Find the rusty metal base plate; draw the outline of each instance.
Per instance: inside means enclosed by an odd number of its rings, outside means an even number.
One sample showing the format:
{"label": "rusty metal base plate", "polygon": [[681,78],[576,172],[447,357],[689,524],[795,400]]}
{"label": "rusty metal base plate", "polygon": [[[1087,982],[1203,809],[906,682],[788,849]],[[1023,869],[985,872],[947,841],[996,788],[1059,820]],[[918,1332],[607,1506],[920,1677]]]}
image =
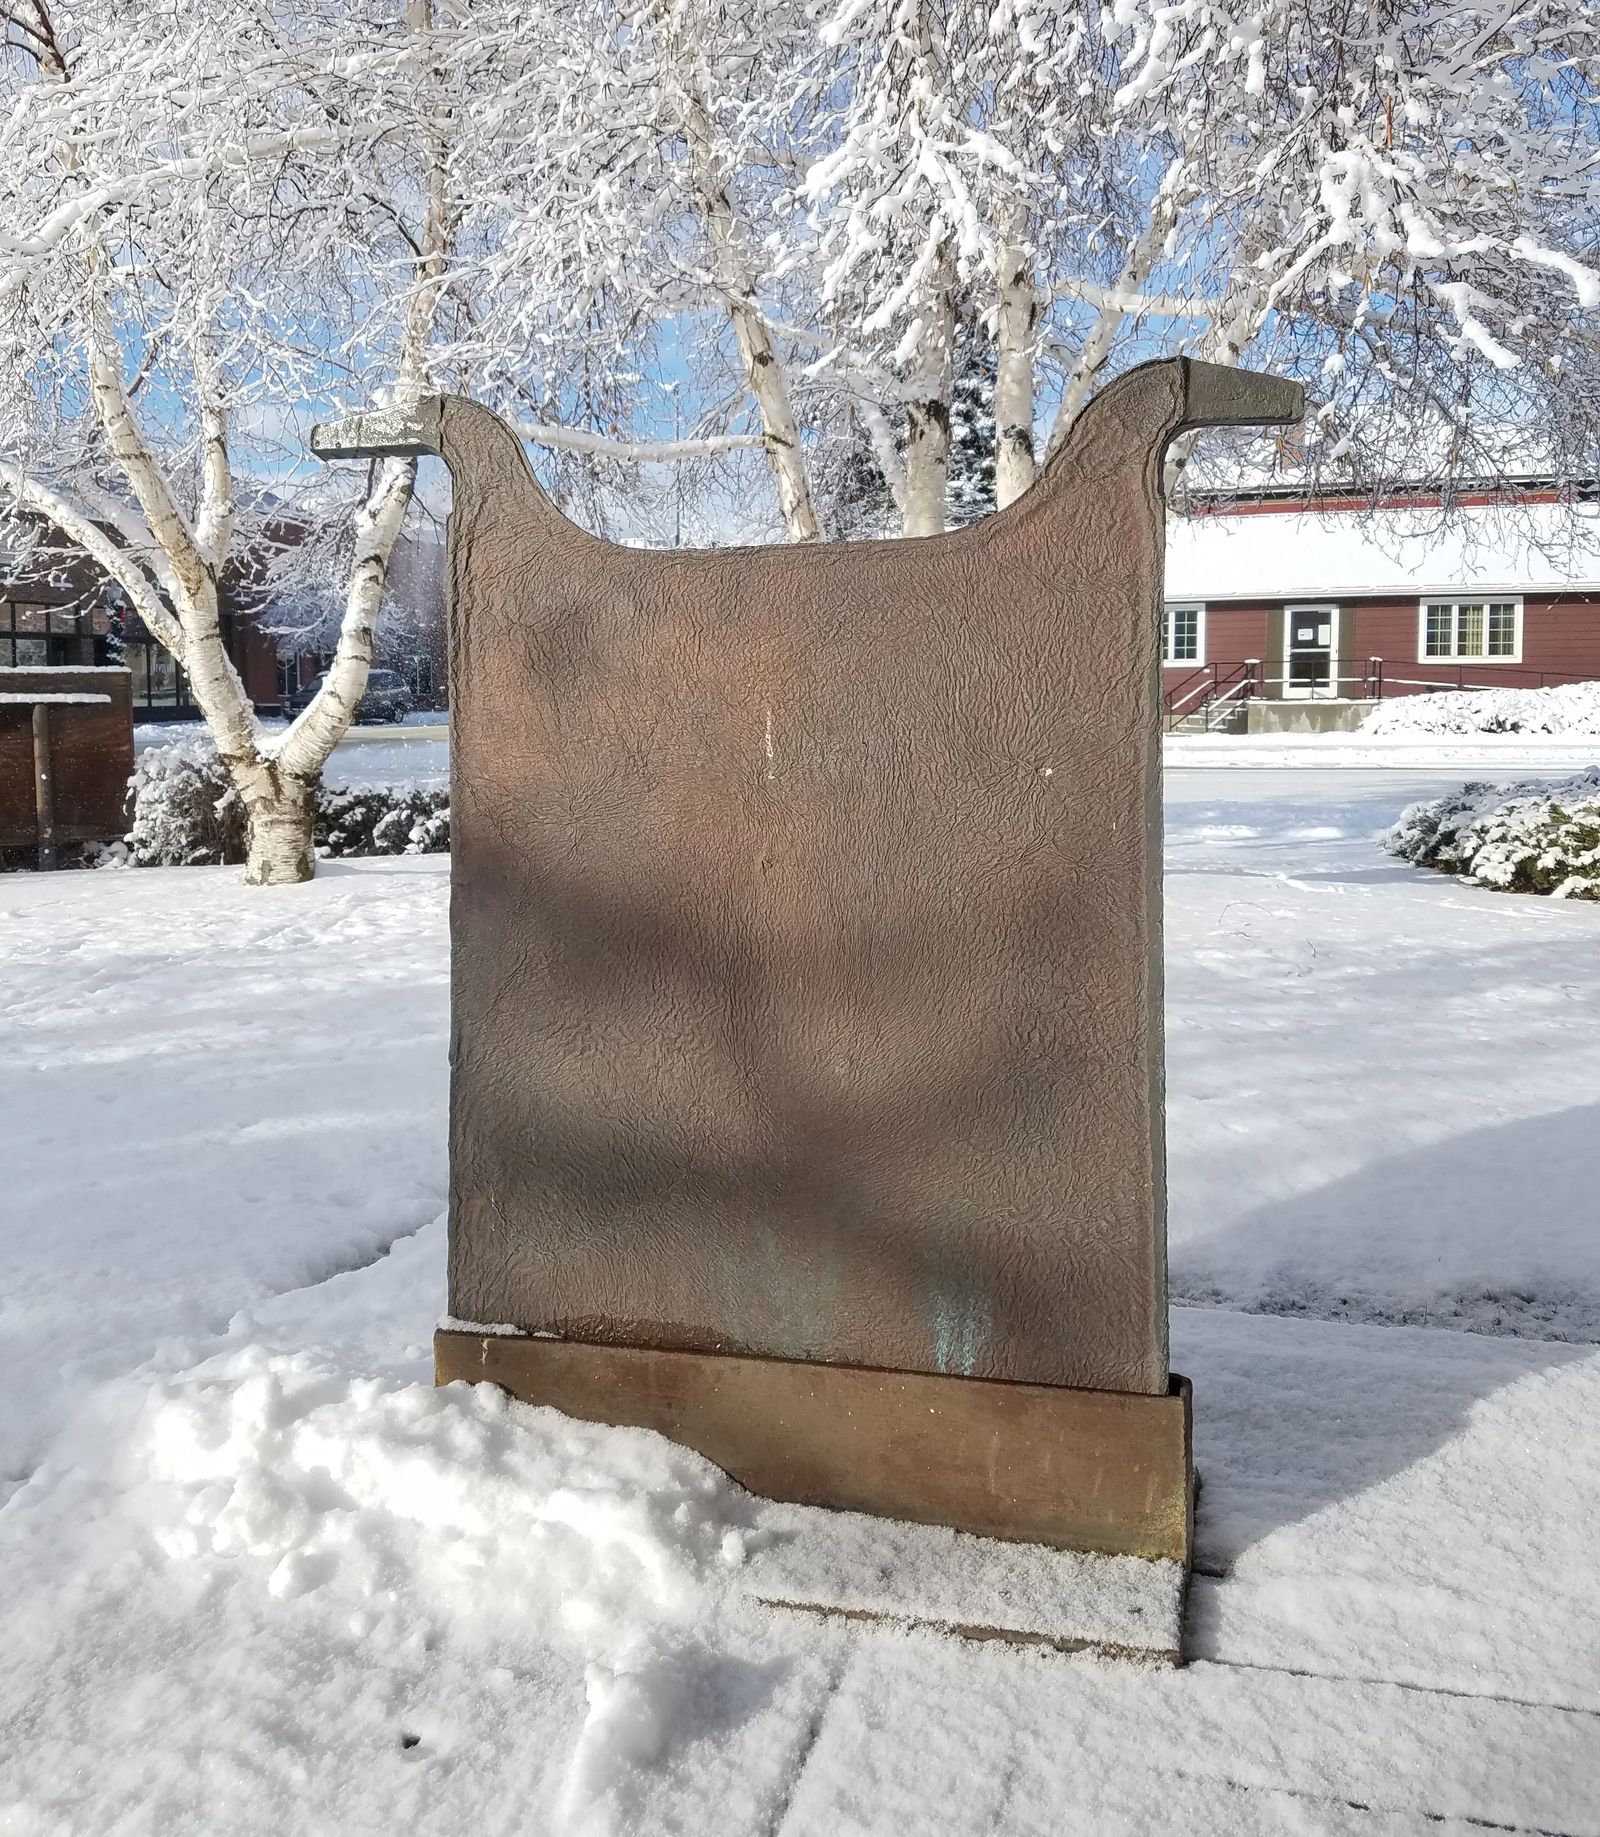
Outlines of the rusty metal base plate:
{"label": "rusty metal base plate", "polygon": [[773,1500],[867,1514],[1059,1549],[1189,1563],[1192,1538],[1191,1402],[1188,1381],[1174,1376],[1167,1395],[1105,1392],[774,1359],[586,1343],[555,1338],[441,1329],[435,1337],[436,1379],[494,1383],[518,1398],[587,1421],[651,1429],[705,1456],[751,1492]]}

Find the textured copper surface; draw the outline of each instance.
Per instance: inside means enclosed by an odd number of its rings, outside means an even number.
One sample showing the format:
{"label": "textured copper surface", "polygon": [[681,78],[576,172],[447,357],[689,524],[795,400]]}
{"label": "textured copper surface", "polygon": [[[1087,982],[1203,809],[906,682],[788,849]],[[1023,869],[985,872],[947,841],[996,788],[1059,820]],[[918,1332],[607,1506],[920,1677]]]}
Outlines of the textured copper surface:
{"label": "textured copper surface", "polygon": [[609,546],[565,521],[536,486],[515,436],[485,410],[452,398],[427,413],[426,436],[451,466],[453,858],[452,1314],[592,1341],[759,1355],[1165,1395],[1167,1380],[1160,1018],[1158,636],[1162,559],[1159,465],[1167,441],[1186,426],[1295,420],[1301,391],[1274,380],[1175,360],[1136,369],[1104,390],[1033,491],[975,529],[920,541],[658,553]]}
{"label": "textured copper surface", "polygon": [[582,1419],[652,1429],[700,1451],[748,1489],[772,1499],[858,1511],[1057,1547],[1189,1562],[1191,1531],[1190,1395],[1186,1380],[1176,1379],[1161,1397],[954,1378],[805,1362],[690,1353],[444,1330],[434,1337],[437,1381],[493,1382],[520,1398]]}

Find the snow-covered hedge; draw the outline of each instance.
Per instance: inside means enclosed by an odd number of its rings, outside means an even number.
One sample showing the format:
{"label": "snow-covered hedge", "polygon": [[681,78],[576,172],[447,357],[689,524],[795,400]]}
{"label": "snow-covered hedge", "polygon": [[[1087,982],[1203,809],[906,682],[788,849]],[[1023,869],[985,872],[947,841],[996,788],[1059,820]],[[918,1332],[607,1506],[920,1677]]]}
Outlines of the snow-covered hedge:
{"label": "snow-covered hedge", "polygon": [[1559,783],[1470,784],[1448,797],[1409,806],[1382,839],[1389,853],[1423,866],[1462,876],[1479,885],[1504,891],[1546,894],[1566,898],[1600,900],[1600,769]]}
{"label": "snow-covered hedge", "polygon": [[1497,733],[1600,735],[1600,683],[1587,682],[1540,689],[1493,689],[1444,692],[1392,697],[1380,702],[1362,722],[1363,733],[1401,735]]}
{"label": "snow-covered hedge", "polygon": [[132,815],[127,844],[135,864],[156,866],[242,863],[245,858],[245,820],[242,802],[229,782],[213,745],[206,741],[186,741],[148,749],[137,756],[128,791]]}
{"label": "snow-covered hedge", "polygon": [[318,854],[331,857],[438,853],[449,851],[450,830],[449,791],[444,787],[386,786],[336,791],[320,789],[314,823],[314,838]]}
{"label": "snow-covered hedge", "polygon": [[[245,823],[242,803],[229,782],[214,747],[207,741],[187,741],[147,750],[138,756],[130,786],[132,821],[127,841],[134,865],[151,866],[239,863],[245,859]],[[390,786],[347,790],[319,788],[314,817],[314,840],[318,856],[338,857],[449,852],[449,796],[447,788]]]}

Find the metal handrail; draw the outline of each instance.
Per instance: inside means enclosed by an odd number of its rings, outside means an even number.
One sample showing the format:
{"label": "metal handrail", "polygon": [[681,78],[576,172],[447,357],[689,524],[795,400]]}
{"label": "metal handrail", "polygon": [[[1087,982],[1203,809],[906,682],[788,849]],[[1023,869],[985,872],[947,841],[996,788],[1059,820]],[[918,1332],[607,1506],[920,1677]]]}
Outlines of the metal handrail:
{"label": "metal handrail", "polygon": [[1209,692],[1214,692],[1219,666],[1214,664],[1200,667],[1163,693],[1164,712],[1169,719],[1178,718],[1185,704],[1197,697],[1203,697]]}
{"label": "metal handrail", "polygon": [[1208,732],[1217,724],[1218,710],[1230,711],[1235,700],[1245,701],[1254,693],[1256,682],[1253,674],[1245,674],[1240,679],[1211,698],[1203,706],[1203,716]]}
{"label": "metal handrail", "polygon": [[1248,660],[1231,666],[1214,663],[1201,667],[1163,693],[1163,709],[1166,727],[1170,730],[1191,716],[1198,715],[1209,731],[1216,706],[1248,698],[1256,690],[1260,660]]}
{"label": "metal handrail", "polygon": [[[1337,699],[1340,690],[1364,700],[1381,700],[1396,692],[1432,692],[1508,686],[1538,688],[1595,680],[1581,672],[1547,670],[1491,659],[1455,661],[1441,660],[1387,665],[1383,657],[1337,656],[1329,658],[1329,683],[1323,686],[1327,699]],[[1279,694],[1293,680],[1287,667],[1265,672],[1259,659],[1234,664],[1216,663],[1198,666],[1162,693],[1163,726],[1169,731],[1196,717],[1207,729],[1252,696]],[[1496,681],[1470,680],[1474,673],[1492,673]]]}
{"label": "metal handrail", "polygon": [[[1596,680],[1583,672],[1547,670],[1490,659],[1457,661],[1437,660],[1391,664],[1381,657],[1330,657],[1330,680],[1339,683],[1360,683],[1365,699],[1383,699],[1392,687],[1430,691],[1450,691],[1511,686],[1539,688]],[[1280,686],[1293,680],[1286,668],[1265,672],[1260,679],[1261,687]],[[1474,681],[1474,673],[1493,673],[1495,682]]]}

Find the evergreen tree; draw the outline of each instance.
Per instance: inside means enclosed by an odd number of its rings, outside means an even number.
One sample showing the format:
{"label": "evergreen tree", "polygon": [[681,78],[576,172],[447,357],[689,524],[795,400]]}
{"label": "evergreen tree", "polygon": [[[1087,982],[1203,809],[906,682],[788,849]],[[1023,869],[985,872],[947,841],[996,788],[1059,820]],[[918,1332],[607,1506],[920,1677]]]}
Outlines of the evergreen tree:
{"label": "evergreen tree", "polygon": [[835,540],[867,540],[896,534],[900,520],[892,495],[866,433],[852,417],[845,440],[837,443],[834,451],[818,468],[818,497],[828,538]]}
{"label": "evergreen tree", "polygon": [[994,410],[996,375],[994,346],[975,317],[963,315],[957,337],[951,395],[951,426],[947,497],[947,521],[950,528],[967,527],[996,509],[996,453],[997,431]]}

